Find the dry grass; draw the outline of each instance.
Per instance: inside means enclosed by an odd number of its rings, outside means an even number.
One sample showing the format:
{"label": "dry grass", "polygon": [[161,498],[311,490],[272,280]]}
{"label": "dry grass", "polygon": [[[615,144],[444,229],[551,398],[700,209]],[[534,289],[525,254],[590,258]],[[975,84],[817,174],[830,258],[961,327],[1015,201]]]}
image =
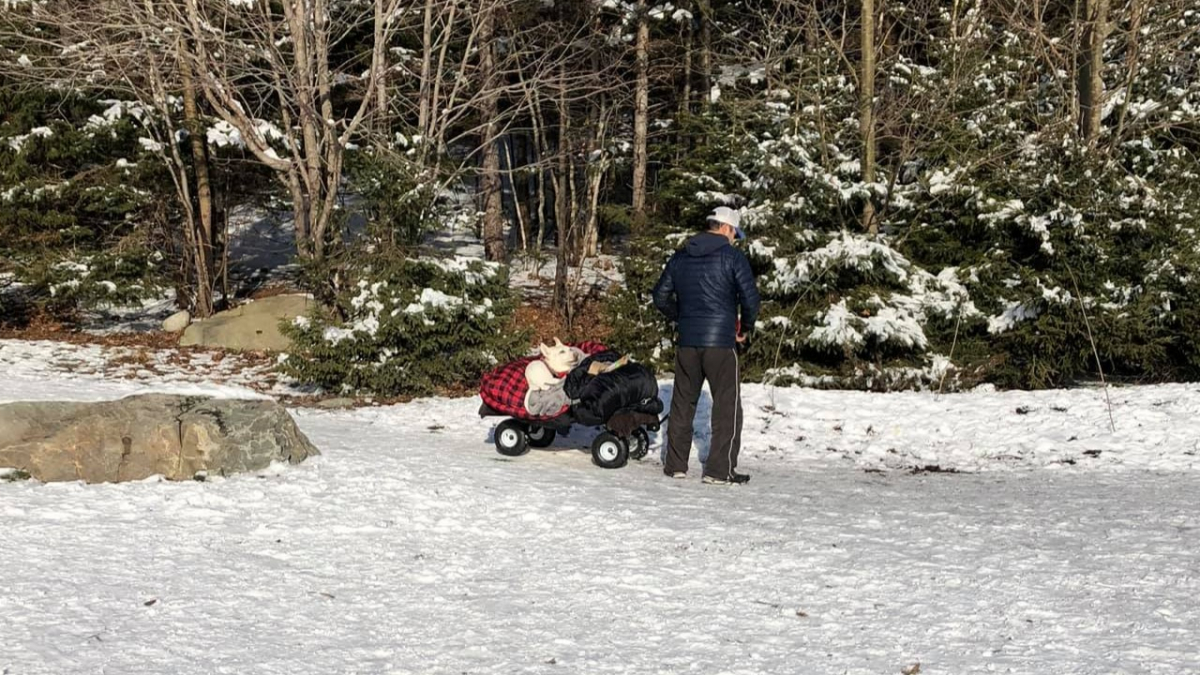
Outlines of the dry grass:
{"label": "dry grass", "polygon": [[569,330],[563,320],[553,309],[538,305],[521,305],[514,313],[513,326],[530,329],[532,336],[531,347],[539,342],[549,341],[556,337],[568,342],[578,342],[584,340],[592,340],[603,342],[611,335],[613,329],[606,323],[602,308],[598,303],[587,303],[580,309],[575,318],[574,324]]}

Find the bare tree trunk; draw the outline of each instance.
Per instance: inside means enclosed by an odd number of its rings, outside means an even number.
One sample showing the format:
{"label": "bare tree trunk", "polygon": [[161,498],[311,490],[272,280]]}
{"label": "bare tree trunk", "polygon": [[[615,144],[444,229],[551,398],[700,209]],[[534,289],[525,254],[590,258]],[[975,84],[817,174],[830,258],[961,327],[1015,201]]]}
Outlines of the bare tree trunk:
{"label": "bare tree trunk", "polygon": [[219,226],[218,245],[220,256],[218,264],[218,276],[221,290],[222,300],[221,304],[227,307],[232,299],[229,276],[229,231],[228,208],[224,195],[229,193],[227,180],[217,192],[214,199],[214,212],[216,222]]}
{"label": "bare tree trunk", "polygon": [[199,317],[204,318],[212,315],[214,308],[213,294],[214,286],[214,228],[213,195],[206,143],[206,133],[199,114],[196,91],[189,51],[181,37],[178,43],[180,74],[183,87],[183,102],[184,124],[189,136],[195,180],[198,221],[189,222],[186,226],[198,225],[194,249],[194,313]]}
{"label": "bare tree trunk", "polygon": [[[584,257],[595,256],[599,253],[598,209],[599,197],[604,177],[607,172],[608,161],[606,153],[601,153],[600,157],[593,164],[589,163],[587,170],[588,183],[587,188],[587,219],[584,244],[582,252]],[[594,130],[593,148],[588,152],[589,156],[595,154],[595,149],[603,147],[605,142],[606,126],[608,114],[606,108],[602,104],[599,118],[593,126]]]}
{"label": "bare tree trunk", "polygon": [[516,219],[516,228],[518,232],[518,240],[521,250],[528,250],[528,240],[525,217],[523,211],[524,202],[523,197],[524,190],[519,188],[520,182],[517,176],[514,147],[518,137],[514,135],[510,135],[505,146],[508,169],[512,191],[512,204]]}
{"label": "bare tree trunk", "polygon": [[[571,264],[578,264],[586,242],[586,238],[580,236],[579,227],[581,216],[581,207],[578,180],[581,167],[575,163],[574,142],[571,146],[572,151],[567,162],[566,188],[567,194],[566,204],[570,215],[570,226],[568,232],[568,238],[572,245],[568,247],[568,259]],[[586,163],[582,168],[586,171]]]}
{"label": "bare tree trunk", "polygon": [[535,236],[535,230],[541,227],[541,223],[537,216],[537,179],[532,172],[537,165],[536,148],[532,134],[521,134],[519,161],[523,169],[522,173],[520,202],[524,221],[525,241],[525,247],[528,251]]}
{"label": "bare tree trunk", "polygon": [[875,13],[874,0],[862,0],[862,25],[861,29],[862,45],[860,88],[860,124],[863,147],[861,160],[863,182],[867,185],[868,193],[862,215],[862,224],[865,231],[872,235],[877,234],[878,228],[875,216],[873,185],[875,181],[876,148],[874,111],[875,79]]}
{"label": "bare tree trunk", "polygon": [[[1141,54],[1141,46],[1139,35],[1144,9],[1143,0],[1130,0],[1130,25],[1127,37],[1127,74],[1123,87],[1127,102],[1136,76]],[[1115,134],[1115,144],[1123,141],[1124,132],[1129,106],[1124,104],[1121,109]]]}
{"label": "bare tree trunk", "polygon": [[573,170],[569,134],[570,111],[566,99],[566,82],[565,63],[560,67],[558,148],[558,170],[552,177],[555,195],[555,208],[557,231],[556,263],[553,305],[569,326],[572,312],[572,303],[567,282],[570,260],[569,253],[573,246],[571,233],[573,229],[572,217],[573,212],[567,183],[574,183],[570,176]]}
{"label": "bare tree trunk", "polygon": [[380,75],[376,87],[377,101],[375,105],[376,111],[375,128],[383,136],[389,135],[391,126],[391,112],[387,86],[387,76],[388,70],[387,53],[386,49],[383,54],[383,61],[380,65]]}
{"label": "bare tree trunk", "polygon": [[[316,213],[314,217],[315,227],[313,231],[315,259],[324,260],[339,189],[345,150],[338,140],[336,130],[327,123],[334,118],[332,95],[333,85],[330,70],[329,0],[312,0],[312,28],[314,48],[310,57],[314,65],[319,118],[314,120],[314,127],[319,129],[320,144],[313,147],[309,155],[316,160],[310,163],[310,168],[317,190],[312,196]],[[382,78],[383,73],[376,70],[363,95],[364,100],[371,101],[374,94],[374,87]],[[375,0],[376,22],[381,22],[382,2]],[[373,51],[385,55],[383,44],[373,44]],[[383,65],[377,55],[372,61],[373,70]],[[340,243],[340,230],[335,233]],[[382,37],[377,34],[374,39],[378,40]]]}
{"label": "bare tree trunk", "polygon": [[646,182],[648,159],[647,137],[649,88],[648,60],[649,40],[649,25],[646,10],[646,0],[638,0],[638,15],[636,53],[636,78],[634,125],[634,145],[632,199],[633,222],[635,232],[640,231],[645,223],[646,193]]}
{"label": "bare tree trunk", "polygon": [[546,205],[548,193],[547,186],[547,168],[542,165],[543,160],[550,157],[551,153],[545,130],[545,124],[540,99],[535,90],[532,94],[533,100],[532,123],[534,132],[537,173],[537,231],[535,237],[535,250],[540,252],[543,245],[547,222],[546,213]]}
{"label": "bare tree trunk", "polygon": [[[429,163],[429,155],[432,151],[434,160],[443,156],[445,151],[445,121],[441,112],[443,108],[442,76],[446,71],[446,63],[459,5],[459,2],[451,2],[444,21],[441,43],[439,49],[437,65],[431,74],[432,86],[429,96],[428,121],[428,128],[423,131],[425,135],[422,147],[423,162]],[[469,39],[464,51],[463,62],[460,66],[465,66],[467,57],[474,47],[473,40]],[[445,107],[453,108],[454,93],[461,78],[456,78],[455,86],[451,88],[450,101]]]}
{"label": "bare tree trunk", "polygon": [[700,13],[701,32],[700,36],[701,46],[700,65],[702,80],[701,96],[702,110],[707,110],[711,102],[711,89],[713,85],[712,68],[712,56],[711,7],[710,0],[698,0],[697,7]]}
{"label": "bare tree trunk", "polygon": [[[311,53],[313,49],[313,35],[316,29],[315,21],[310,21],[311,9],[306,0],[295,2],[283,2],[282,6],[289,25],[295,56],[296,79],[310,85],[299,87],[295,90],[302,143],[300,148],[301,162],[291,170],[299,174],[292,183],[297,227],[297,247],[301,255],[319,260],[323,259],[323,251],[318,249],[318,224],[314,205],[320,201],[319,177],[320,173],[319,135],[325,125],[318,118],[318,104],[316,88],[317,74]],[[299,187],[299,194],[295,194],[295,187]]]}
{"label": "bare tree trunk", "polygon": [[[683,36],[683,47],[684,51],[682,69],[683,79],[680,93],[678,118],[681,118],[691,113],[692,86],[694,51],[694,34],[692,28],[691,21],[687,21],[682,29]],[[676,163],[680,160],[684,151],[683,146],[685,140],[682,131],[682,125],[676,124],[675,136],[676,140],[676,152],[675,157]]]}
{"label": "bare tree trunk", "polygon": [[[598,248],[598,220],[589,206],[593,180],[599,180],[604,173],[595,174],[595,166],[603,152],[604,123],[606,117],[607,103],[606,95],[602,94],[590,98],[586,122],[586,138],[578,170],[572,164],[571,183],[572,206],[576,212],[575,221],[583,226],[578,238],[577,261],[580,266],[584,258],[596,255]],[[593,54],[591,61],[594,72],[599,72],[600,65],[598,54]],[[583,179],[583,186],[578,186],[576,182],[577,176]]]}
{"label": "bare tree trunk", "polygon": [[418,129],[424,140],[428,143],[430,135],[430,122],[433,86],[433,54],[435,47],[433,43],[433,25],[435,0],[425,0],[422,31],[422,61],[421,65],[418,114]]}
{"label": "bare tree trunk", "polygon": [[1109,31],[1109,16],[1110,0],[1087,0],[1085,14],[1084,37],[1082,43],[1077,87],[1080,106],[1080,137],[1090,146],[1094,147],[1100,133],[1104,93],[1103,73],[1104,61],[1104,43]]}
{"label": "bare tree trunk", "polygon": [[690,20],[680,29],[683,34],[683,63],[682,68],[683,78],[680,96],[679,114],[682,116],[691,113],[693,54],[693,45],[694,39]]}
{"label": "bare tree trunk", "polygon": [[484,92],[481,103],[481,114],[484,127],[482,137],[483,148],[481,192],[483,203],[483,237],[486,259],[492,261],[503,261],[507,254],[504,238],[499,150],[496,129],[498,113],[498,92],[495,85],[495,9],[489,0],[483,0],[489,3],[483,10],[482,24],[480,34],[480,75]]}

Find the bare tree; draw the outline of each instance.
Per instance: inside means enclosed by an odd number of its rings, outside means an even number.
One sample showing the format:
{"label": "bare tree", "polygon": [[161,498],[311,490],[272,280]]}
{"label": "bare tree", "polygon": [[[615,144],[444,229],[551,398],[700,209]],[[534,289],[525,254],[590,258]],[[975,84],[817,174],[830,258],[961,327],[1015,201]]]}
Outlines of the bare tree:
{"label": "bare tree", "polygon": [[712,33],[713,13],[711,0],[697,0],[696,7],[700,17],[700,71],[702,78],[701,83],[701,110],[707,110],[712,101],[710,94],[713,83],[713,42]]}
{"label": "bare tree", "polygon": [[[330,238],[346,149],[380,101],[376,93],[385,65],[385,48],[395,30],[393,20],[401,0],[373,0],[365,9],[362,4],[337,0],[292,0],[277,5],[265,0],[248,0],[237,7],[224,0],[185,0],[182,8],[176,2],[162,29],[181,32],[196,43],[194,58],[201,91],[217,115],[239,132],[250,152],[277,175],[291,196],[298,253],[322,261]],[[330,49],[355,35],[369,31],[371,47],[365,72],[352,70],[358,63],[354,60],[334,62]],[[334,92],[340,89],[359,100],[351,105],[335,105]],[[286,155],[276,150],[276,142]]]}
{"label": "bare tree", "polygon": [[1104,43],[1110,31],[1109,14],[1110,0],[1086,0],[1078,73],[1079,127],[1081,138],[1094,147],[1099,136],[1104,98],[1103,70],[1104,66]]}
{"label": "bare tree", "polygon": [[493,261],[503,261],[507,255],[504,236],[504,219],[501,189],[498,125],[498,109],[500,93],[497,89],[496,40],[496,6],[491,0],[480,0],[485,5],[481,9],[480,52],[480,75],[483,92],[480,102],[482,160],[481,193],[484,214],[482,231],[486,258]]}
{"label": "bare tree", "polygon": [[[197,291],[194,303],[194,311],[201,317],[212,315],[215,276],[213,248],[217,232],[214,224],[213,191],[210,173],[206,127],[200,115],[194,76],[184,39],[180,38],[176,44],[181,56],[179,61],[183,99],[184,125],[188,133],[196,192],[196,214],[188,219],[193,222],[187,231],[195,232],[193,250]],[[185,186],[187,181],[180,181]]]}
{"label": "bare tree", "polygon": [[637,9],[637,32],[635,52],[636,62],[636,76],[634,118],[632,207],[634,226],[641,226],[645,219],[647,166],[648,162],[647,139],[649,99],[649,22],[647,14],[646,0],[638,0]]}
{"label": "bare tree", "polygon": [[863,149],[861,157],[863,182],[867,185],[869,191],[863,207],[862,218],[863,228],[873,236],[879,230],[875,214],[873,187],[875,181],[876,147],[874,110],[875,106],[875,57],[876,53],[875,26],[876,20],[874,0],[861,0],[861,66],[859,86],[860,125]]}

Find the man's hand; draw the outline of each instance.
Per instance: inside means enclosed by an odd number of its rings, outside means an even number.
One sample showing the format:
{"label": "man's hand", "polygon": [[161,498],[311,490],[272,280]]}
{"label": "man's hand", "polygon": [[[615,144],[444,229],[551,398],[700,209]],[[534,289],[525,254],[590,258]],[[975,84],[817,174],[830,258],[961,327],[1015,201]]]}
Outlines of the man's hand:
{"label": "man's hand", "polygon": [[735,338],[736,343],[739,350],[744,351],[749,348],[751,341],[751,333],[740,333],[739,331]]}

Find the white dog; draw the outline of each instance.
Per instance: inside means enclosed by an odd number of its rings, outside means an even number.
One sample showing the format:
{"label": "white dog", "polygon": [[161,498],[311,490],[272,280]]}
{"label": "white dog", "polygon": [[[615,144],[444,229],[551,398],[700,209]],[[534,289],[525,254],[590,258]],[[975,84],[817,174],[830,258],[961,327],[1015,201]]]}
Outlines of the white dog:
{"label": "white dog", "polygon": [[586,358],[586,354],[580,349],[563,344],[556,336],[553,345],[539,344],[541,358],[533,361],[526,367],[525,374],[529,387],[525,399],[526,410],[530,409],[530,395],[562,386],[564,382],[562,377]]}

